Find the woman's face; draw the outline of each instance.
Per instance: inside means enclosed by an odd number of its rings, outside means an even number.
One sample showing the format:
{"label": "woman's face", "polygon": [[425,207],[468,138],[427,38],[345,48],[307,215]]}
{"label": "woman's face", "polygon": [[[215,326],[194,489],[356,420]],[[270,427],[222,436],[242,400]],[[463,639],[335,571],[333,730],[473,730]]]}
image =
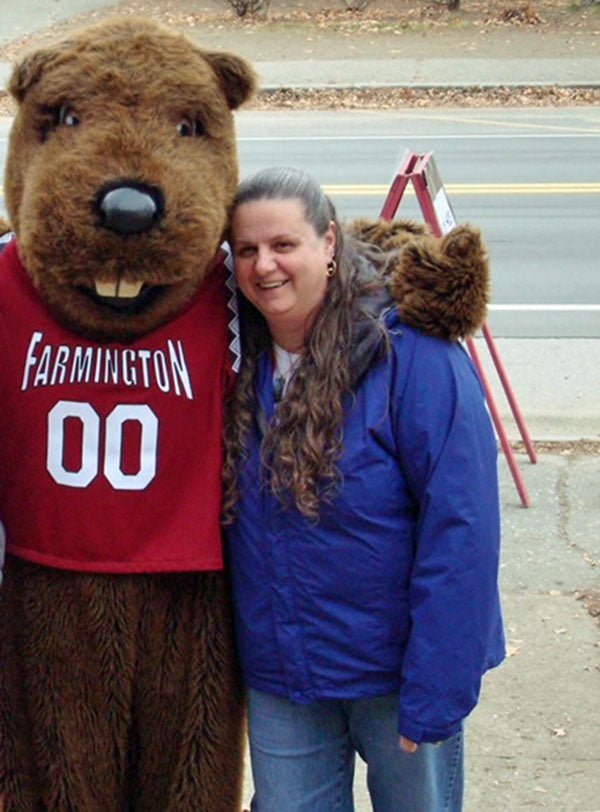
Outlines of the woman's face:
{"label": "woman's face", "polygon": [[302,202],[297,199],[273,200],[262,199],[239,205],[232,216],[231,237],[237,283],[246,297],[265,317],[275,341],[288,350],[299,351],[323,300],[327,286],[327,265],[333,256],[335,245],[335,224],[331,222],[324,236],[319,236],[312,225],[306,220]]}

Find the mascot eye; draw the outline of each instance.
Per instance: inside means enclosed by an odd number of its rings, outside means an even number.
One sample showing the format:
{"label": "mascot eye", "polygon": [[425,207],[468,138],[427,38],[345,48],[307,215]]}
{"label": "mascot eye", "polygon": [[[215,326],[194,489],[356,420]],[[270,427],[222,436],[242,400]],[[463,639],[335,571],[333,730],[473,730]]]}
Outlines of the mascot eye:
{"label": "mascot eye", "polygon": [[201,121],[192,119],[188,117],[183,117],[177,125],[178,134],[182,137],[201,137],[206,132]]}
{"label": "mascot eye", "polygon": [[79,126],[80,120],[74,110],[66,105],[64,105],[59,109],[58,116],[58,126],[74,127]]}

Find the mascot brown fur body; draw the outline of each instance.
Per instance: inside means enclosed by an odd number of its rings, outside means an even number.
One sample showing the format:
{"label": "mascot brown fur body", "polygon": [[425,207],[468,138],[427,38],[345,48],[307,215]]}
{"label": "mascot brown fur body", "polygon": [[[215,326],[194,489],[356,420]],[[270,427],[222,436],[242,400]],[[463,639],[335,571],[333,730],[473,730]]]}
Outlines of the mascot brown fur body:
{"label": "mascot brown fur body", "polygon": [[[235,660],[227,586],[222,572],[218,534],[218,498],[222,402],[229,377],[223,266],[218,257],[238,177],[232,111],[254,91],[253,70],[237,56],[202,51],[181,36],[149,22],[129,18],[89,29],[61,44],[32,54],[15,69],[9,88],[19,105],[10,141],[5,184],[9,216],[17,238],[0,256],[0,312],[3,468],[0,478],[0,517],[6,525],[8,544],[4,583],[0,591],[0,791],[7,812],[236,811],[240,802],[243,731],[242,695]],[[356,223],[357,236],[398,250],[392,285],[405,320],[451,338],[473,331],[484,316],[488,271],[477,233],[465,227],[439,242],[418,226]],[[126,445],[134,447],[133,461],[125,456]]]}
{"label": "mascot brown fur body", "polygon": [[[196,433],[219,437],[222,390],[227,359],[226,316],[215,327],[219,341],[199,348],[200,360],[210,360],[208,380],[195,379],[194,357],[185,357],[190,370],[180,372],[180,385],[192,388],[194,399],[173,393],[174,379],[151,364],[169,357],[166,347],[178,346],[180,313],[193,313],[208,295],[206,307],[226,305],[202,284],[217,255],[238,177],[232,110],[245,100],[255,87],[252,68],[233,55],[203,52],[180,36],[138,19],[90,29],[59,45],[32,54],[15,69],[9,87],[19,106],[10,139],[5,185],[8,211],[22,261],[44,306],[64,331],[57,334],[67,367],[54,352],[43,313],[27,311],[29,335],[45,334],[29,357],[37,361],[26,389],[11,402],[12,422],[29,414],[29,402],[53,391],[55,401],[89,400],[103,420],[114,404],[143,402],[162,380],[163,390],[151,405],[158,418],[159,469],[150,486],[136,493],[105,487],[95,504],[82,503],[83,492],[102,487],[101,469],[87,488],[61,486],[45,473],[57,497],[56,514],[42,519],[48,535],[72,521],[72,533],[83,533],[91,521],[105,526],[106,544],[115,547],[119,524],[112,512],[120,508],[123,536],[131,526],[162,539],[163,548],[123,564],[121,551],[109,562],[95,549],[73,562],[63,554],[56,568],[45,566],[56,554],[50,547],[24,542],[17,512],[5,506],[17,498],[3,471],[1,515],[10,538],[0,603],[0,648],[3,672],[0,688],[0,786],[7,812],[34,810],[108,812],[121,810],[230,812],[239,808],[243,736],[242,696],[235,665],[227,588],[221,571],[195,572],[219,567],[201,563],[203,545],[218,546],[218,502],[198,526],[187,526],[186,561],[173,564],[173,534],[182,532],[169,519],[185,489],[196,486],[195,502],[207,500],[199,469],[188,482],[186,460],[165,456],[163,423],[171,418],[183,438],[196,412],[180,411],[214,395],[214,408],[197,417]],[[104,364],[96,387],[115,388],[114,403],[99,407],[88,375],[74,372],[73,354],[104,346],[130,368],[116,382],[108,380]],[[21,515],[31,513],[37,504],[35,492],[26,493],[21,481]],[[166,466],[177,487],[171,502],[159,482]],[[43,376],[44,352],[58,375]],[[68,514],[86,509],[98,515],[71,520]],[[162,497],[151,522],[138,521]],[[45,449],[23,448],[24,457],[45,455]],[[151,342],[173,322],[160,347]],[[66,388],[75,375],[80,382],[79,393]],[[46,487],[37,477],[31,489]],[[123,355],[125,345],[137,355]],[[219,475],[220,455],[212,479]]]}

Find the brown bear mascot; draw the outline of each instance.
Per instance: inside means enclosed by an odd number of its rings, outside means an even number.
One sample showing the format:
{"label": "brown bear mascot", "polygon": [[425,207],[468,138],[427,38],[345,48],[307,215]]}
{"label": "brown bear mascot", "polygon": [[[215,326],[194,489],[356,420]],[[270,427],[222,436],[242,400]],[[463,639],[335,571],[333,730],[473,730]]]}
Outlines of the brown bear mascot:
{"label": "brown bear mascot", "polygon": [[[232,379],[224,263],[220,249],[238,177],[232,112],[251,95],[256,81],[251,67],[235,55],[203,51],[181,36],[151,22],[131,19],[107,22],[28,56],[15,69],[8,88],[19,105],[10,139],[5,186],[8,213],[15,236],[0,254],[1,422],[0,519],[6,528],[7,552],[0,604],[0,792],[6,812],[192,812],[236,812],[240,803],[243,748],[243,700],[236,667],[227,586],[224,576],[219,525],[222,405]],[[485,311],[486,266],[478,235],[465,227],[441,241],[398,227],[359,223],[359,235],[381,243],[408,242],[399,252],[394,286],[404,317],[453,338],[477,327]],[[453,296],[462,304],[447,307]]]}

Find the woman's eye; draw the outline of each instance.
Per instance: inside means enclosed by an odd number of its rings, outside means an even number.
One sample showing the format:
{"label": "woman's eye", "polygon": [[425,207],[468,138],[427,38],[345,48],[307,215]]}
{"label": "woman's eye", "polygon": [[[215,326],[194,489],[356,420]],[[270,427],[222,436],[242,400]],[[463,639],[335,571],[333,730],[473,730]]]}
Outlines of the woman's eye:
{"label": "woman's eye", "polygon": [[178,134],[182,137],[201,137],[205,132],[202,122],[196,119],[192,119],[188,117],[183,117],[177,125]]}
{"label": "woman's eye", "polygon": [[80,118],[72,108],[66,105],[62,105],[58,111],[57,122],[58,126],[71,127],[77,127],[80,123]]}
{"label": "woman's eye", "polygon": [[246,258],[252,256],[254,249],[250,246],[240,248],[236,250],[235,255],[240,258]]}

